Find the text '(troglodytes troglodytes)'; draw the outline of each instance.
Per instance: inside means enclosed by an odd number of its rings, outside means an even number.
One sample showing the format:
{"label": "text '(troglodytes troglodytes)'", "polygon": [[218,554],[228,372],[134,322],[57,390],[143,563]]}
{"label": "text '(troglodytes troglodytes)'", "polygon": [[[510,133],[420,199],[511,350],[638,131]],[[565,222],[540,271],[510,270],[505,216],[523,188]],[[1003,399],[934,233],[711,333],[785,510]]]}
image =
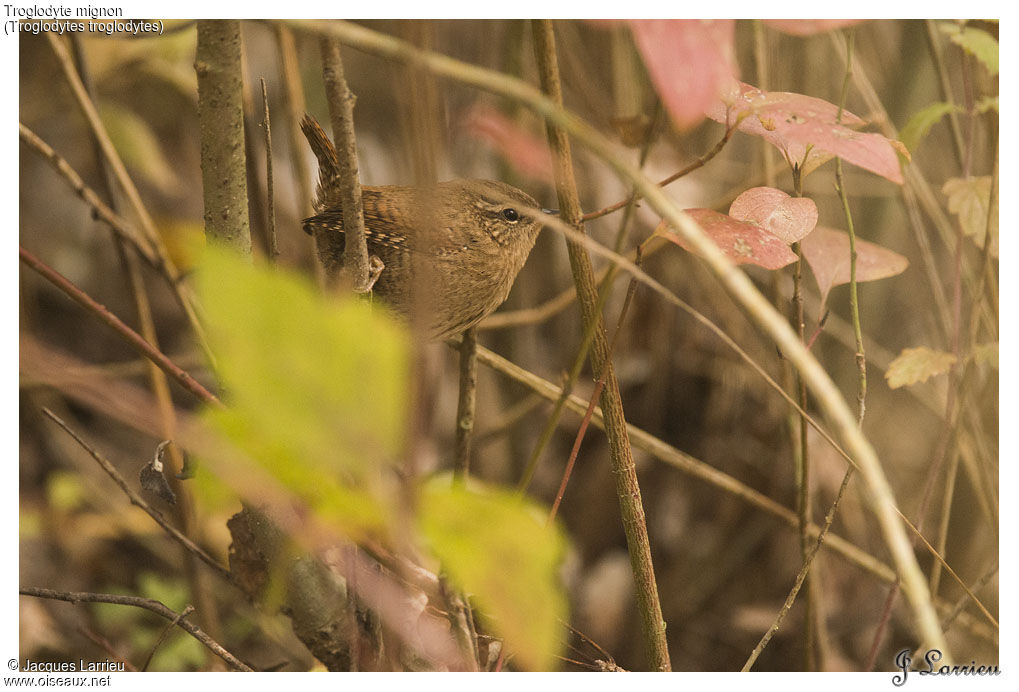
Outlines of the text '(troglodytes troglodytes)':
{"label": "text '(troglodytes troglodytes)'", "polygon": [[[437,339],[455,335],[480,322],[505,300],[542,227],[540,212],[536,200],[513,186],[497,181],[456,179],[425,188],[397,186],[361,187],[368,254],[377,256],[384,265],[372,291],[398,312],[407,315],[412,308],[427,310],[429,333]],[[344,238],[337,155],[331,142],[314,118],[306,115],[300,125],[319,162],[319,179],[314,216],[304,220],[304,231],[313,234],[327,277],[335,276],[343,266]],[[411,293],[427,289],[426,301]]]}

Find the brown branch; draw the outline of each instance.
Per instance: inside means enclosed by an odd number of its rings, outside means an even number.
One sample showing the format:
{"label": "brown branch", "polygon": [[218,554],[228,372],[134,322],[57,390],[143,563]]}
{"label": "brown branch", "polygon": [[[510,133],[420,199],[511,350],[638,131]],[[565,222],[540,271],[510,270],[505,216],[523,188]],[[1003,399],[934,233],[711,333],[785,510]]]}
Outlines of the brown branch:
{"label": "brown branch", "polygon": [[117,236],[129,243],[153,266],[159,266],[159,260],[147,239],[133,226],[102,201],[96,192],[86,185],[78,173],[42,139],[19,121],[19,136],[22,141],[42,155],[47,161],[68,184],[79,198],[91,208],[94,216],[106,223]]}
{"label": "brown branch", "polygon": [[222,405],[218,398],[206,389],[190,375],[176,365],[166,356],[156,349],[136,332],[124,323],[104,306],[97,302],[59,273],[54,270],[19,245],[20,260],[30,267],[117,332],[142,355],[150,360],[192,394],[204,402],[215,405]]}
{"label": "brown branch", "polygon": [[67,48],[62,40],[52,32],[47,32],[46,36],[62,70],[72,94],[88,124],[116,181],[124,193],[131,209],[137,218],[140,228],[159,260],[159,266],[187,317],[190,325],[205,353],[212,359],[211,351],[208,346],[204,331],[193,306],[193,299],[180,280],[180,273],[169,256],[166,248],[138,192],[112,142],[98,113],[97,107],[90,97]]}
{"label": "brown branch", "polygon": [[278,261],[280,254],[276,223],[273,167],[271,122],[265,78],[260,78],[263,103],[263,116],[264,140],[266,163],[266,179],[268,238],[268,253],[272,262]]}
{"label": "brown branch", "polygon": [[[726,129],[721,139],[716,143],[712,149],[684,168],[659,182],[657,187],[664,187],[698,169],[702,167],[718,154],[724,147],[738,128],[739,120]],[[597,211],[588,213],[582,217],[585,222],[596,219],[614,212],[640,200],[642,196],[636,192],[628,197],[614,204]]]}
{"label": "brown branch", "polygon": [[[663,619],[652,561],[645,517],[618,386],[600,313],[595,310],[598,298],[590,256],[578,243],[568,242],[568,250],[585,325],[594,325],[594,340],[591,358],[593,369],[599,378],[604,375],[606,384],[601,397],[602,408],[606,413],[606,429],[622,518],[633,569],[647,655],[653,670],[668,671],[671,667]],[[556,184],[562,218],[578,230],[582,230],[582,215],[573,172],[570,146],[566,131],[550,119],[546,123],[550,145],[555,158]],[[562,93],[555,47],[555,39],[550,20],[534,20],[535,53],[542,89],[557,106],[562,106]]]}
{"label": "brown branch", "polygon": [[230,572],[205,551],[171,524],[156,510],[149,505],[138,493],[134,491],[111,462],[93,448],[59,417],[49,409],[44,407],[41,411],[59,426],[81,446],[90,455],[121,489],[128,498],[131,503],[145,512],[170,536],[179,543],[188,551],[210,567],[219,576],[229,583],[234,584],[234,579]]}
{"label": "brown branch", "polygon": [[459,380],[456,432],[456,451],[454,463],[454,479],[465,480],[469,472],[471,441],[475,420],[475,406],[477,375],[477,335],[475,327],[471,327],[464,332],[462,340],[458,348],[460,357]]}
{"label": "brown branch", "polygon": [[248,216],[248,201],[244,149],[240,22],[236,20],[199,20],[197,30],[198,35],[195,62],[198,85],[198,105],[205,230],[207,237],[229,246],[244,255],[251,255],[251,240]]}
{"label": "brown branch", "polygon": [[350,90],[345,78],[339,40],[331,37],[320,37],[320,48],[323,70],[323,77],[336,151],[339,176],[339,196],[343,215],[344,243],[343,270],[356,293],[367,293],[371,287],[369,280],[369,264],[353,117],[353,113],[356,97]]}
{"label": "brown branch", "polygon": [[241,661],[210,637],[202,630],[159,601],[134,596],[88,592],[68,592],[36,587],[20,587],[18,592],[22,595],[54,600],[59,600],[75,604],[86,602],[91,603],[107,603],[142,608],[173,622],[226,662],[234,670],[249,672],[255,671]]}

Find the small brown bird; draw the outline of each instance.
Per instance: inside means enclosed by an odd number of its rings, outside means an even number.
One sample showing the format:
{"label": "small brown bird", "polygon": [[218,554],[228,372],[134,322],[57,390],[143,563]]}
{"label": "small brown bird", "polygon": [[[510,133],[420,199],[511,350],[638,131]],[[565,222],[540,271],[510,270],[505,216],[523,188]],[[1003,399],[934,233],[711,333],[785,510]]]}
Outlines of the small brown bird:
{"label": "small brown bird", "polygon": [[[368,250],[385,264],[372,290],[397,311],[407,316],[413,304],[427,311],[431,336],[437,339],[455,335],[480,322],[505,300],[542,227],[541,211],[532,197],[510,185],[498,181],[457,179],[422,188],[398,186],[361,187]],[[304,220],[304,230],[315,236],[319,257],[330,277],[342,268],[344,244],[343,222],[338,189],[339,171],[335,149],[317,122],[307,115],[300,125],[319,162],[319,179],[314,216]],[[426,289],[424,300],[415,300],[412,291]]]}

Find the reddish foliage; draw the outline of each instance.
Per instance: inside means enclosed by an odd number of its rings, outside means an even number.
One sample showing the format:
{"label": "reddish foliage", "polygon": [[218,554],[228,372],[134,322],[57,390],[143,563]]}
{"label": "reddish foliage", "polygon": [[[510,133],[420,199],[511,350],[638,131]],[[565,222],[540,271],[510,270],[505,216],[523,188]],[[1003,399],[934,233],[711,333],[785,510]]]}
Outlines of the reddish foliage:
{"label": "reddish foliage", "polygon": [[686,129],[698,124],[703,118],[706,110],[726,92],[734,82],[738,71],[734,51],[734,20],[629,20],[635,42],[642,56],[654,86],[677,126]]}
{"label": "reddish foliage", "polygon": [[818,218],[817,207],[811,199],[803,197],[795,198],[780,190],[768,187],[756,187],[743,192],[734,200],[729,210],[729,215],[738,220],[765,228],[788,244],[798,241],[812,231],[816,225]]}
{"label": "reddish foliage", "polygon": [[[832,287],[850,282],[850,254],[848,234],[844,231],[818,226],[813,232],[801,241],[801,247],[804,257],[811,268],[818,283],[823,303]],[[896,275],[904,271],[908,265],[908,260],[904,256],[881,246],[856,238],[857,259],[856,276],[857,282],[871,281]]]}
{"label": "reddish foliage", "polygon": [[464,127],[469,134],[487,143],[519,173],[524,176],[550,183],[554,180],[551,157],[546,140],[531,133],[493,107],[476,103],[467,113],[464,119]]}
{"label": "reddish foliage", "polygon": [[[732,261],[738,264],[754,264],[771,270],[778,269],[791,263],[796,260],[796,256],[781,239],[764,228],[737,220],[725,214],[708,209],[695,208],[683,210],[699,224],[704,231]],[[661,235],[689,251],[693,251],[685,241],[671,229]]]}
{"label": "reddish foliage", "polygon": [[901,185],[903,180],[897,152],[906,153],[901,144],[876,133],[859,133],[846,126],[861,126],[865,121],[848,111],[842,110],[841,123],[837,122],[839,107],[824,100],[789,92],[767,92],[743,83],[727,102],[719,101],[707,109],[707,116],[719,122],[730,124],[740,118],[739,130],[761,137],[777,146],[791,165],[799,165],[804,176],[835,155]]}

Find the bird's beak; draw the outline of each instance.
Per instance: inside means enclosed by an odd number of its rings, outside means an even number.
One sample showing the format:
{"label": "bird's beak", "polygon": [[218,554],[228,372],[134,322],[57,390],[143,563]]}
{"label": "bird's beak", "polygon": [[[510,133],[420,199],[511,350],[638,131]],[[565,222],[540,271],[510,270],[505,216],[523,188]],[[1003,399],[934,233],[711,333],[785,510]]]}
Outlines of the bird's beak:
{"label": "bird's beak", "polygon": [[551,209],[541,208],[541,211],[546,214],[556,216],[560,215],[559,214],[559,210],[555,210]]}

